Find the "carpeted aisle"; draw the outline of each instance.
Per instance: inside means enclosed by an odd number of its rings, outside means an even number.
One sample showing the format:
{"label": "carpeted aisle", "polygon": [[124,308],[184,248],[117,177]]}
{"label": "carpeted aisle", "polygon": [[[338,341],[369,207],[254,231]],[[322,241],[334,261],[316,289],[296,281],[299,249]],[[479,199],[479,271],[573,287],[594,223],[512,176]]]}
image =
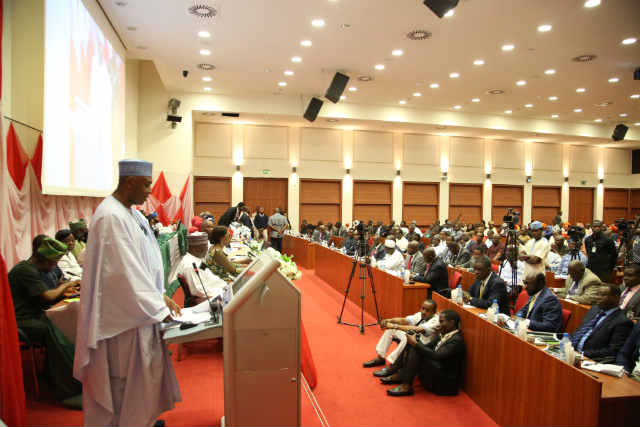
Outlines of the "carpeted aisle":
{"label": "carpeted aisle", "polygon": [[[337,426],[346,425],[360,426],[373,425],[496,425],[493,421],[464,394],[454,397],[437,397],[418,386],[413,397],[393,398],[386,396],[386,387],[371,375],[372,369],[363,369],[361,363],[375,356],[374,348],[381,333],[379,327],[369,327],[362,336],[355,327],[336,324],[343,296],[317,277],[312,270],[302,270],[302,278],[295,283],[302,293],[302,315],[318,375],[318,385],[311,395],[301,387],[302,424],[306,426],[322,426],[321,418],[325,416],[329,425]],[[175,409],[162,415],[168,426],[219,426],[224,407],[222,355],[216,341],[190,344],[185,357],[178,363],[174,347],[174,363],[183,398]],[[32,393],[27,394],[27,425],[82,425],[82,412],[68,410],[47,401],[45,392],[41,402],[34,402]],[[343,321],[358,322],[360,314],[359,307],[347,301]],[[374,322],[373,318],[365,314],[365,322]],[[28,375],[25,381],[29,387],[31,379]],[[315,395],[317,406],[311,405]]]}

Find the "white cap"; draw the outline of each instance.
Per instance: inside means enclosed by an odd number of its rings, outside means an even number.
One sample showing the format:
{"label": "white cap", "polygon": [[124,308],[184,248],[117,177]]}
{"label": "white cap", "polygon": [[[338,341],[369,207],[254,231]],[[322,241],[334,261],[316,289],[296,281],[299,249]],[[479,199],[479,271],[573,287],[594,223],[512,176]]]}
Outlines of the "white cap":
{"label": "white cap", "polygon": [[384,245],[385,243],[385,247],[390,248],[395,248],[396,246],[395,241],[391,239],[386,239]]}

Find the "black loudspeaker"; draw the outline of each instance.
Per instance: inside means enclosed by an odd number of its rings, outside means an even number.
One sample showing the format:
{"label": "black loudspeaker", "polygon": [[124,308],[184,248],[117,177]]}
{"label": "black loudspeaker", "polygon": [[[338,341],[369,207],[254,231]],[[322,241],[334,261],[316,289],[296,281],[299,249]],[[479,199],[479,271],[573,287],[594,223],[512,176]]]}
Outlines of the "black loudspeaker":
{"label": "black loudspeaker", "polygon": [[315,121],[320,110],[323,104],[323,101],[317,98],[313,97],[310,102],[305,112],[303,117],[307,120],[311,122]]}
{"label": "black loudspeaker", "polygon": [[634,70],[634,80],[640,80],[640,67]]}
{"label": "black loudspeaker", "polygon": [[337,72],[334,77],[325,95],[325,97],[334,103],[338,102],[349,80],[349,77],[341,73]]}
{"label": "black loudspeaker", "polygon": [[431,9],[439,18],[443,18],[444,15],[450,10],[454,8],[458,5],[459,0],[424,0],[424,5]]}
{"label": "black loudspeaker", "polygon": [[637,149],[632,151],[632,173],[635,174],[640,174],[640,149]]}
{"label": "black loudspeaker", "polygon": [[615,128],[612,135],[612,139],[615,141],[619,141],[624,140],[626,134],[628,130],[627,126],[623,124],[618,124]]}

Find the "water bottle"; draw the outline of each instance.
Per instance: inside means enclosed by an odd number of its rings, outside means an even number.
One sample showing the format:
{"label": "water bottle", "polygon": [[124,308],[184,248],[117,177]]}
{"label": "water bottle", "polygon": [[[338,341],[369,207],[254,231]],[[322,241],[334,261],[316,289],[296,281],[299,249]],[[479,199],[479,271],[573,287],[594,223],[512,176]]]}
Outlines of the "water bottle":
{"label": "water bottle", "polygon": [[520,313],[519,312],[516,316],[514,323],[514,332],[516,335],[518,334],[520,325],[522,321],[522,317]]}
{"label": "water bottle", "polygon": [[463,297],[462,299],[463,292],[461,286],[461,284],[458,284],[457,288],[456,299],[456,304],[461,305],[463,305]]}
{"label": "water bottle", "polygon": [[371,261],[370,263],[371,267],[376,267],[377,265],[377,261],[375,257],[376,256],[371,256]]}
{"label": "water bottle", "polygon": [[495,323],[496,319],[496,314],[497,314],[499,310],[498,306],[497,299],[494,299],[492,304],[489,308],[487,312],[487,318],[489,322],[494,323]]}
{"label": "water bottle", "polygon": [[561,358],[562,360],[567,361],[569,355],[567,353],[567,343],[570,347],[571,346],[571,342],[569,338],[569,334],[565,332],[560,342],[560,350]]}
{"label": "water bottle", "polygon": [[334,242],[332,240],[331,243],[331,248],[330,246],[331,250],[332,250],[336,249],[335,248]]}
{"label": "water bottle", "polygon": [[409,283],[410,272],[411,271],[404,268],[403,267],[402,274],[402,278],[404,283]]}

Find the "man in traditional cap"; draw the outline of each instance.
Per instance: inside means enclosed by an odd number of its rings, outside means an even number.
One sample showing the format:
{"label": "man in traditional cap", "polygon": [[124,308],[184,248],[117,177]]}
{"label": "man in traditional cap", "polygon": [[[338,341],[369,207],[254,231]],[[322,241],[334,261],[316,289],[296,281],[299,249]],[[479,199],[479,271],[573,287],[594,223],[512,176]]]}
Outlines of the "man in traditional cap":
{"label": "man in traditional cap", "polygon": [[[227,283],[222,279],[217,276],[208,268],[204,262],[204,258],[207,252],[209,241],[207,233],[203,232],[198,232],[187,235],[188,252],[183,257],[176,269],[176,274],[187,283],[190,293],[200,302],[205,300],[207,294],[209,298],[214,298],[223,294],[223,290]],[[197,274],[194,268],[194,263],[199,272]]]}
{"label": "man in traditional cap", "polygon": [[535,276],[540,273],[544,273],[548,254],[550,250],[550,246],[547,240],[542,237],[543,229],[542,223],[538,221],[533,221],[530,226],[532,237],[524,246],[524,247],[520,252],[519,258],[525,262],[524,278]]}
{"label": "man in traditional cap", "polygon": [[67,251],[66,245],[54,239],[46,237],[38,246],[28,260],[22,261],[12,268],[8,275],[15,313],[18,328],[25,333],[30,340],[41,343],[45,346],[47,355],[46,366],[47,375],[53,387],[55,398],[62,401],[64,405],[80,408],[82,385],[74,379],[72,374],[74,354],[74,346],[56,326],[51,323],[43,311],[68,295],[77,292],[78,281],[65,282],[52,289],[45,284],[42,273],[47,273],[54,269],[60,259]]}
{"label": "man in traditional cap", "polygon": [[114,193],[103,200],[92,217],[92,229],[87,245],[83,277],[83,292],[77,331],[74,376],[84,384],[83,403],[85,425],[153,425],[160,413],[174,408],[174,402],[182,400],[168,350],[159,330],[160,322],[167,320],[180,309],[164,292],[164,272],[160,249],[147,220],[134,206],[143,204],[151,191],[152,177],[152,163],[139,160],[121,160],[119,164],[119,183]]}
{"label": "man in traditional cap", "polygon": [[84,257],[84,251],[86,247],[86,244],[88,232],[87,226],[85,221],[82,218],[75,222],[69,222],[69,228],[74,236],[76,240],[76,244],[72,250],[72,252],[79,264],[82,265]]}
{"label": "man in traditional cap", "polygon": [[396,244],[394,240],[390,238],[387,238],[384,243],[385,249],[386,254],[384,259],[378,264],[379,268],[386,270],[400,272],[404,265],[404,259],[401,253],[396,248]]}

